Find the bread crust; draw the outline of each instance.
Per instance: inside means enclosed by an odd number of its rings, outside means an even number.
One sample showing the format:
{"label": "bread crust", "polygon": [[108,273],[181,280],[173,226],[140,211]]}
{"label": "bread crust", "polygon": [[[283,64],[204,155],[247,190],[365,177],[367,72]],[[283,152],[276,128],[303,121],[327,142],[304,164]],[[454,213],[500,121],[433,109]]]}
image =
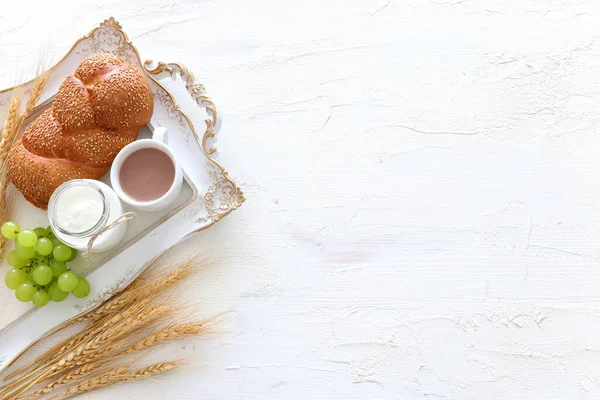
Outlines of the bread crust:
{"label": "bread crust", "polygon": [[66,78],[61,85],[50,108],[46,110],[28,126],[22,137],[11,150],[8,160],[10,179],[28,201],[37,207],[46,209],[50,196],[58,186],[71,179],[98,179],[105,174],[118,152],[126,145],[136,140],[139,129],[150,121],[154,106],[150,86],[143,74],[132,65],[108,53],[99,53],[83,60],[74,73]]}

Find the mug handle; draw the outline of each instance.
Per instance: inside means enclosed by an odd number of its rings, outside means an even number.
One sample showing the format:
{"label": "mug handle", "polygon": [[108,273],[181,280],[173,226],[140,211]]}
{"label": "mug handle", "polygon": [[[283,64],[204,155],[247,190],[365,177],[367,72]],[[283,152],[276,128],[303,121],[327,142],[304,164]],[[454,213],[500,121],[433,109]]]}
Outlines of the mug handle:
{"label": "mug handle", "polygon": [[167,132],[166,128],[162,127],[156,127],[153,132],[152,139],[163,143],[168,144],[168,139]]}

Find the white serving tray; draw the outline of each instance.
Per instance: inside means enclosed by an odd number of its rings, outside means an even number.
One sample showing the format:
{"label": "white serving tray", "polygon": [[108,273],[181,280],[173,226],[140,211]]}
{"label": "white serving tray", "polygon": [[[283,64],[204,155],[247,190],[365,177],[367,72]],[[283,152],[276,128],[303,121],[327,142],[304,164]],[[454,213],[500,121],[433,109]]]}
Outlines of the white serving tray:
{"label": "white serving tray", "polygon": [[[71,296],[62,303],[50,303],[42,309],[32,308],[0,330],[0,372],[6,368],[22,353],[42,338],[59,329],[83,313],[92,309],[121,290],[159,256],[187,236],[211,226],[240,206],[244,200],[243,193],[225,170],[213,157],[215,150],[212,143],[220,126],[215,105],[206,94],[204,86],[196,82],[193,74],[180,63],[142,62],[140,56],[118,22],[111,17],[75,43],[67,55],[52,68],[39,105],[28,122],[50,105],[62,81],[73,72],[84,57],[101,52],[110,52],[130,62],[144,72],[151,86],[155,102],[152,120],[140,133],[140,137],[150,136],[153,127],[162,126],[168,130],[169,144],[174,150],[185,172],[185,184],[179,199],[170,209],[156,213],[143,213],[136,211],[137,217],[130,222],[124,243],[116,250],[102,254],[95,254],[88,260],[75,260],[73,269],[86,275],[92,286],[91,294],[83,300]],[[24,226],[47,226],[47,214],[28,203],[18,194],[19,221]],[[8,107],[13,89],[0,90],[0,108]],[[30,83],[23,85],[26,93],[30,88]],[[106,175],[102,180],[108,183]],[[9,290],[1,286],[0,290]]]}

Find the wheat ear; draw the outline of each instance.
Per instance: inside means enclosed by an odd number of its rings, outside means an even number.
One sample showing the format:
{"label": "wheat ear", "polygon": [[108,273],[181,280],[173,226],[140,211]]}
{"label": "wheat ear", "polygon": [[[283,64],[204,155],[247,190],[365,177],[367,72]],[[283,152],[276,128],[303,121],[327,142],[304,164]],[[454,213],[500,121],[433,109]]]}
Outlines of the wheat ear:
{"label": "wheat ear", "polygon": [[46,386],[37,390],[31,394],[34,398],[47,394],[59,387],[67,384],[79,379],[96,370],[105,364],[105,362],[98,362],[86,364],[73,370],[46,385]]}
{"label": "wheat ear", "polygon": [[112,327],[104,331],[90,341],[79,346],[57,362],[40,370],[32,371],[37,374],[33,376],[28,375],[21,379],[20,382],[13,384],[0,394],[0,396],[14,396],[21,395],[35,385],[53,377],[63,372],[68,369],[86,364],[92,362],[98,358],[114,350],[121,345],[118,339],[131,332],[167,314],[171,309],[168,305],[159,305],[146,310],[125,320],[121,324]]}
{"label": "wheat ear", "polygon": [[135,379],[143,377],[147,377],[172,370],[176,367],[177,363],[173,362],[162,362],[160,363],[154,364],[147,367],[139,370],[134,373],[132,377]]}
{"label": "wheat ear", "polygon": [[0,159],[4,164],[12,147],[19,135],[22,125],[27,117],[30,115],[40,98],[47,81],[48,76],[48,72],[41,72],[35,79],[25,107],[24,113],[20,115],[20,111],[22,104],[23,93],[21,88],[15,89],[9,108],[4,126],[4,130],[0,144]]}
{"label": "wheat ear", "polygon": [[122,337],[126,334],[166,314],[171,309],[169,306],[159,305],[146,310],[141,313],[123,321],[121,324],[111,327],[103,332],[91,341],[83,345],[78,348],[67,355],[57,363],[53,365],[49,369],[53,375],[67,368],[84,364],[91,361],[90,358],[95,358],[94,356],[104,344],[112,344]]}
{"label": "wheat ear", "polygon": [[150,296],[156,297],[156,295],[163,292],[170,287],[184,279],[191,273],[190,262],[186,262],[179,267],[164,276],[149,283],[143,278],[139,278],[132,283],[127,289],[116,297],[108,301],[98,308],[82,316],[78,321],[95,321],[103,317],[108,314],[118,311],[130,305],[139,299],[147,298]]}
{"label": "wheat ear", "polygon": [[[14,90],[11,102],[8,111],[0,144],[0,223],[7,221],[14,204],[14,194],[8,190],[10,180],[8,168],[8,160],[10,152],[19,135],[23,123],[27,117],[32,111],[39,99],[47,81],[48,73],[43,71],[35,80],[26,105],[24,115],[20,114],[23,93],[20,87]],[[8,242],[4,237],[0,237],[0,260],[4,258],[8,249]]]}
{"label": "wheat ear", "polygon": [[[150,294],[154,298],[157,293],[161,293],[170,287],[187,277],[191,272],[190,266],[194,260],[191,260],[184,263],[169,273],[150,282],[147,278],[141,277],[137,278],[127,289],[106,302],[98,308],[87,313],[78,319],[76,322],[86,322],[90,321],[94,323],[109,315],[121,312],[131,306],[135,303],[139,304],[150,298]],[[4,380],[7,381],[19,375],[39,368],[35,368],[36,364],[46,362],[51,359],[55,359],[65,354],[66,351],[83,342],[90,334],[91,327],[96,327],[99,325],[91,324],[86,327],[83,331],[70,338],[66,339],[54,346],[36,359],[5,377]],[[2,389],[15,382],[11,382],[0,387]]]}
{"label": "wheat ear", "polygon": [[[0,223],[8,220],[8,216],[13,207],[14,202],[14,198],[8,190],[10,181],[7,163],[8,157],[13,144],[18,136],[18,131],[16,128],[19,124],[21,103],[22,101],[22,92],[19,88],[14,90],[8,110],[0,143]],[[9,241],[0,236],[0,259],[3,259],[9,247]]]}
{"label": "wheat ear", "polygon": [[31,113],[37,104],[40,98],[47,81],[49,73],[46,71],[42,71],[37,77],[34,82],[32,90],[30,91],[28,100],[26,104],[25,111],[23,117],[24,119],[28,117]]}
{"label": "wheat ear", "polygon": [[68,390],[59,395],[54,396],[49,399],[50,400],[62,398],[68,398],[85,393],[112,386],[118,383],[125,381],[130,374],[126,367],[120,367],[96,376],[82,380],[69,388]]}
{"label": "wheat ear", "polygon": [[[112,314],[116,313],[108,323],[118,323],[114,320],[122,315],[123,310],[126,310],[134,304],[138,306],[142,303],[147,302],[151,295],[154,297],[185,278],[191,273],[190,260],[169,273],[150,282],[146,279],[142,277],[137,278],[127,289],[108,301],[98,308],[87,313],[78,319],[76,322],[83,322],[90,321],[94,323],[89,325],[82,331],[75,335],[60,342],[28,364],[13,372],[3,379],[7,381],[23,373],[29,372],[30,374],[37,369],[35,365],[51,360],[55,360],[79,344],[80,344],[93,333],[92,327],[96,327],[95,332],[101,330],[95,323]],[[17,382],[15,381],[0,386],[0,390]]]}
{"label": "wheat ear", "polygon": [[204,323],[187,323],[165,328],[146,336],[127,348],[123,353],[128,354],[146,349],[154,346],[163,342],[198,335],[204,331]]}
{"label": "wheat ear", "polygon": [[5,384],[0,388],[5,390],[16,387],[22,384],[48,365],[57,363],[67,354],[85,343],[103,330],[120,323],[138,313],[150,303],[151,299],[143,299],[135,304],[135,305],[112,316],[106,320],[102,320],[98,321],[94,324],[88,325],[85,329],[69,338],[68,338],[54,346],[31,363],[12,374],[14,375],[27,367],[28,372],[23,376]]}
{"label": "wheat ear", "polygon": [[48,400],[60,399],[65,400],[75,396],[112,386],[122,383],[145,378],[169,371],[175,368],[177,364],[174,362],[161,362],[141,369],[131,374],[126,368],[122,367],[112,370],[100,375],[83,380],[72,386],[66,391],[60,395],[52,397]]}
{"label": "wheat ear", "polygon": [[[206,322],[192,322],[168,327],[164,328],[144,337],[119,354],[129,354],[147,349],[167,341],[175,340],[187,337],[199,335],[205,331]],[[39,396],[48,393],[58,387],[73,381],[95,370],[101,366],[113,360],[109,359],[98,362],[85,365],[70,372],[45,386],[44,388],[39,389],[32,394]]]}

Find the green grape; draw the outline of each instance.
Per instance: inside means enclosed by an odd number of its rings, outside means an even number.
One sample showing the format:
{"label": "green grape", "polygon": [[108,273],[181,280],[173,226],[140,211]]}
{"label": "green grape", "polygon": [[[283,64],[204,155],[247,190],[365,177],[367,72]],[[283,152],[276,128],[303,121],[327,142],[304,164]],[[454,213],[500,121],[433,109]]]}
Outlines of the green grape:
{"label": "green grape", "polygon": [[40,238],[39,238],[35,245],[35,251],[37,251],[40,255],[45,256],[51,254],[54,246],[49,238],[42,237]]}
{"label": "green grape", "polygon": [[66,245],[62,244],[55,247],[54,247],[53,251],[53,255],[55,260],[63,262],[69,260],[72,254],[71,248]]}
{"label": "green grape", "polygon": [[33,274],[33,270],[34,270],[33,268],[28,271],[30,272],[27,272],[28,280],[32,282],[33,283],[35,283],[35,280]]}
{"label": "green grape", "polygon": [[20,245],[24,247],[33,247],[35,244],[37,240],[37,236],[34,231],[30,230],[23,230],[18,234],[17,239]]}
{"label": "green grape", "polygon": [[4,237],[8,239],[16,239],[20,230],[20,226],[15,222],[10,221],[4,223],[1,228],[1,232]]}
{"label": "green grape", "polygon": [[67,272],[67,267],[65,262],[61,262],[54,260],[53,259],[50,268],[52,269],[54,278],[57,278],[65,272]]}
{"label": "green grape", "polygon": [[16,250],[14,250],[10,252],[9,253],[7,257],[8,264],[16,268],[20,268],[26,265],[28,261],[23,259],[17,254]]}
{"label": "green grape", "polygon": [[32,283],[29,281],[25,281],[25,282],[18,286],[15,291],[15,296],[19,301],[23,302],[27,302],[31,300],[36,290]]}
{"label": "green grape", "polygon": [[15,250],[17,254],[21,259],[26,260],[27,260],[34,257],[35,255],[35,251],[33,247],[24,247],[17,242],[16,244],[15,242]]}
{"label": "green grape", "polygon": [[49,294],[51,300],[55,302],[61,302],[67,298],[68,294],[68,292],[66,292],[60,289],[57,282],[53,282],[50,286],[48,290],[48,294]]}
{"label": "green grape", "polygon": [[71,292],[75,297],[79,298],[83,298],[89,295],[90,291],[90,285],[89,283],[84,277],[78,276],[78,281],[77,285]]}
{"label": "green grape", "polygon": [[34,282],[42,286],[49,284],[52,280],[53,276],[53,270],[49,266],[45,265],[40,265],[33,269],[33,276]]}
{"label": "green grape", "polygon": [[51,238],[50,238],[53,245],[55,247],[59,245],[66,245],[55,236]]}
{"label": "green grape", "polygon": [[45,237],[49,236],[48,235],[48,231],[46,230],[47,229],[42,227],[38,227],[33,230],[36,234],[38,238]]}
{"label": "green grape", "polygon": [[69,262],[73,261],[76,257],[78,253],[77,249],[71,248],[71,257],[66,261]]}
{"label": "green grape", "polygon": [[27,280],[27,275],[22,269],[13,268],[6,273],[5,280],[5,284],[9,289],[14,290],[23,283]]}
{"label": "green grape", "polygon": [[77,286],[78,282],[78,277],[72,272],[68,271],[60,275],[57,282],[58,286],[61,290],[66,292],[70,292]]}
{"label": "green grape", "polygon": [[48,265],[51,258],[50,256],[43,256],[38,254],[34,257],[37,263],[37,265],[39,265],[43,264]]}
{"label": "green grape", "polygon": [[50,297],[48,293],[44,290],[37,290],[39,291],[35,292],[32,298],[32,302],[35,306],[39,307],[43,307],[44,306],[50,301]]}

